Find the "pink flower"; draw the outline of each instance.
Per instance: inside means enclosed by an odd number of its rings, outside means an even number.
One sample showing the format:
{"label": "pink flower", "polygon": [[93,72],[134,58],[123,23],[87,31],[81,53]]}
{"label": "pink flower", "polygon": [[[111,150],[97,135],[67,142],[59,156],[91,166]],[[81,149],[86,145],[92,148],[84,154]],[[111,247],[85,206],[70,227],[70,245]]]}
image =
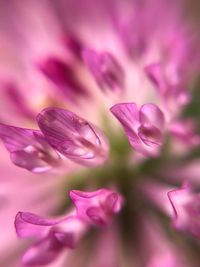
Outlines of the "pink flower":
{"label": "pink flower", "polygon": [[111,108],[111,111],[121,123],[128,137],[130,143],[135,149],[144,154],[149,155],[155,156],[159,153],[159,149],[163,142],[164,134],[164,126],[165,124],[164,115],[160,109],[156,105],[152,104],[144,104],[139,110],[135,103],[123,103],[121,104],[117,104]]}
{"label": "pink flower", "polygon": [[53,261],[57,257],[64,247],[71,249],[75,247],[81,236],[86,229],[86,225],[76,216],[72,215],[69,215],[61,219],[45,219],[31,213],[23,212],[19,212],[16,216],[15,220],[15,224],[17,235],[21,238],[28,238],[32,237],[36,238],[36,243],[30,248],[26,252],[23,257],[23,263],[31,266],[36,265],[45,265]]}
{"label": "pink flower", "polygon": [[83,57],[84,61],[93,75],[97,82],[99,86],[103,91],[107,89],[115,91],[116,90],[122,90],[124,87],[124,72],[120,65],[116,60],[110,53],[106,52],[98,53],[92,50],[86,49],[83,52]]}
{"label": "pink flower", "polygon": [[[199,267],[199,255],[196,244],[199,237],[198,207],[199,169],[198,92],[194,94],[190,89],[195,86],[200,64],[199,34],[187,16],[183,1],[135,0],[104,0],[100,1],[82,0],[30,0],[25,2],[13,0],[1,0],[0,5],[0,140],[0,206],[1,220],[0,267],[40,266],[57,267],[67,266],[74,267],[119,267],[123,266],[148,267]],[[192,187],[170,190],[180,187],[185,178]],[[183,233],[176,233],[177,230],[191,234],[190,239],[185,239]],[[64,197],[66,188],[69,192],[69,198]],[[171,227],[169,216],[173,222]]]}
{"label": "pink flower", "polygon": [[117,193],[110,190],[104,189],[100,189],[100,190],[93,192],[83,192],[76,190],[74,190],[70,191],[70,196],[76,207],[77,213],[79,217],[88,222],[96,224],[101,226],[104,225],[108,224],[113,215],[114,214],[119,212],[121,208],[122,203],[122,199],[120,195]]}
{"label": "pink flower", "polygon": [[83,235],[88,229],[90,225],[107,225],[112,216],[120,211],[121,207],[121,196],[116,192],[104,189],[92,192],[83,192],[75,190],[70,191],[70,196],[75,205],[76,210],[72,210],[69,214],[61,218],[50,219],[46,219],[32,213],[26,212],[18,212],[15,219],[15,226],[18,237],[23,238],[27,238],[34,237],[36,240],[35,244],[26,251],[23,257],[23,263],[29,266],[45,265],[53,261],[57,258],[64,248],[73,249],[75,248]]}

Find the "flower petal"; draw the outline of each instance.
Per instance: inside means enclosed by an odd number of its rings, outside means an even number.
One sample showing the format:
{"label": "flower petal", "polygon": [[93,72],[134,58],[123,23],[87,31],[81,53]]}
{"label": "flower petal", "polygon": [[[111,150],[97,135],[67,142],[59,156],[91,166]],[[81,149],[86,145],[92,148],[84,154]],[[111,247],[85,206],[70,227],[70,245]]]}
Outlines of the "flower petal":
{"label": "flower petal", "polygon": [[140,152],[145,153],[145,151],[142,143],[140,138],[138,137],[137,132],[139,125],[140,127],[139,116],[139,112],[137,107],[135,103],[122,103],[114,105],[111,109],[110,109],[114,116],[119,120],[123,127],[128,137],[128,139],[130,143],[136,150]]}
{"label": "flower petal", "polygon": [[44,218],[32,213],[24,212],[20,212],[16,215],[15,222],[15,226],[18,237],[22,238],[33,237],[37,240],[35,244],[31,248],[27,250],[23,258],[23,262],[28,265],[43,265],[48,263],[52,261],[56,258],[58,254],[64,247],[70,249],[74,249],[89,226],[72,211],[72,213],[62,218],[58,218],[48,219]]}
{"label": "flower petal", "polygon": [[121,208],[122,204],[122,197],[116,192],[106,189],[101,189],[96,191],[90,192],[84,192],[76,190],[74,190],[70,191],[70,197],[74,203],[76,207],[78,216],[91,223],[93,223],[100,226],[108,224],[114,214],[119,212]]}
{"label": "flower petal", "polygon": [[88,225],[81,219],[77,216],[68,216],[68,217],[58,224],[52,231],[53,234],[56,239],[65,246],[72,249],[76,247],[83,234],[84,234],[87,229]]}
{"label": "flower petal", "polygon": [[144,104],[141,108],[139,112],[139,116],[141,124],[151,124],[151,125],[156,127],[159,129],[163,130],[164,124],[165,124],[165,120],[163,112],[154,104],[148,103],[149,104]]}
{"label": "flower petal", "polygon": [[148,124],[143,124],[145,125],[141,125],[138,130],[138,135],[145,144],[149,146],[154,147],[161,146],[163,141],[163,137],[161,131],[157,128],[152,125]]}
{"label": "flower petal", "polygon": [[186,184],[181,188],[172,190],[168,192],[168,197],[173,209],[174,213],[174,215],[172,219],[173,225],[177,230],[184,231],[188,232],[197,237],[200,238],[200,212],[199,214],[200,207],[199,202],[200,204],[200,194],[192,191],[188,184]]}
{"label": "flower petal", "polygon": [[83,52],[83,57],[85,64],[86,64],[96,80],[101,89],[104,91],[107,89],[110,89],[114,91],[123,89],[124,85],[124,73],[122,68],[114,57],[110,53],[106,52],[98,53],[93,50],[87,49],[86,48]]}
{"label": "flower petal", "polygon": [[27,265],[28,266],[32,266],[45,265],[50,263],[53,261],[54,261],[61,251],[62,247],[60,243],[54,239],[53,238],[51,239],[47,238],[39,242],[27,250],[22,259],[23,264]]}
{"label": "flower petal", "polygon": [[75,114],[69,111],[64,109],[54,108],[47,108],[40,113],[37,118],[38,124],[41,130],[50,144],[63,155],[74,161],[87,166],[91,166],[100,164],[106,160],[108,155],[108,146],[107,141],[100,129],[79,117]]}
{"label": "flower petal", "polygon": [[65,96],[69,99],[71,99],[75,101],[77,97],[77,95],[81,96],[82,95],[87,95],[87,91],[86,90],[80,82],[79,83],[78,77],[75,76],[75,73],[70,65],[55,57],[49,57],[41,63],[39,65],[40,70],[42,71],[44,75],[52,81],[63,94]]}
{"label": "flower petal", "polygon": [[44,172],[50,169],[59,163],[60,159],[58,155],[53,149],[46,141],[44,137],[40,131],[33,130],[29,129],[25,129],[7,125],[0,123],[0,137],[4,143],[5,146],[10,153],[10,156],[13,163],[18,166],[24,168],[33,172],[38,173]]}
{"label": "flower petal", "polygon": [[165,86],[166,86],[165,81],[163,75],[163,71],[160,63],[156,63],[149,65],[145,67],[145,71],[148,77],[151,81],[156,87],[160,92],[160,93],[164,93],[165,89],[166,89]]}
{"label": "flower petal", "polygon": [[140,125],[139,120],[139,111],[136,104],[134,103],[121,103],[114,105],[110,110],[116,118],[120,121],[124,128],[128,135],[131,131],[133,136],[133,141],[138,142],[138,139],[136,134],[135,133],[139,125]]}
{"label": "flower petal", "polygon": [[31,237],[36,236],[40,237],[47,233],[50,227],[59,223],[62,220],[52,219],[46,219],[39,216],[35,214],[27,212],[18,212],[15,218],[15,226],[16,232],[19,237]]}

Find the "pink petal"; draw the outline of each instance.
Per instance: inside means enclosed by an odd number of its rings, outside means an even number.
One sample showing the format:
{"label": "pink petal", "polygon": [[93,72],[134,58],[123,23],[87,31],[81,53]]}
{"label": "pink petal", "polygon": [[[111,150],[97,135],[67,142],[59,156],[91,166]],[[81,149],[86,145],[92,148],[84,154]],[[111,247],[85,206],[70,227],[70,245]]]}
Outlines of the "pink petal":
{"label": "pink petal", "polygon": [[161,146],[163,142],[163,138],[162,134],[160,130],[154,126],[149,124],[143,124],[145,125],[141,125],[138,130],[138,135],[145,144],[151,147],[156,147]]}
{"label": "pink petal", "polygon": [[38,115],[37,120],[40,128],[48,142],[57,150],[65,156],[74,161],[87,166],[99,165],[107,159],[108,153],[108,146],[107,141],[103,133],[95,126],[73,113],[69,111],[64,109],[54,108],[46,108]]}
{"label": "pink petal", "polygon": [[41,241],[27,250],[22,259],[23,264],[28,265],[26,266],[31,266],[46,265],[50,263],[56,259],[61,251],[62,247],[56,240],[50,239],[45,239]]}
{"label": "pink petal", "polygon": [[199,214],[200,207],[199,203],[200,199],[200,194],[192,191],[188,184],[186,184],[183,188],[179,189],[171,190],[173,191],[168,192],[168,197],[173,209],[174,213],[174,215],[172,219],[173,221],[173,225],[177,230],[184,231],[188,232],[197,237],[200,238],[200,212]]}
{"label": "pink petal", "polygon": [[84,61],[93,75],[101,89],[104,90],[108,89],[115,90],[119,90],[123,89],[124,85],[124,74],[123,70],[117,61],[114,57],[114,56],[107,52],[98,53],[93,50],[85,49],[83,52],[83,57]]}
{"label": "pink petal", "polygon": [[46,219],[32,213],[26,212],[18,212],[15,219],[15,228],[18,236],[21,237],[31,237],[36,236],[40,237],[42,236],[48,232],[50,227],[59,223],[60,221],[61,220],[53,219]]}
{"label": "pink petal", "polygon": [[139,112],[139,117],[141,124],[151,124],[151,125],[156,127],[161,130],[163,130],[165,122],[165,120],[163,112],[154,104],[148,103],[149,104],[144,104],[141,108]]}
{"label": "pink petal", "polygon": [[117,193],[107,189],[101,189],[96,191],[90,192],[84,192],[76,190],[74,190],[70,191],[70,197],[74,203],[76,207],[78,216],[91,223],[91,222],[95,224],[100,226],[108,224],[114,214],[119,212],[121,208],[122,204],[122,197]]}
{"label": "pink petal", "polygon": [[161,64],[159,63],[156,63],[149,65],[145,67],[145,71],[149,79],[150,79],[160,92],[160,93],[164,93],[165,87],[165,82],[163,74],[163,69],[162,71]]}
{"label": "pink petal", "polygon": [[5,146],[10,153],[10,156],[13,163],[18,166],[26,169],[33,172],[38,173],[44,172],[50,170],[54,166],[60,163],[60,158],[54,150],[46,141],[44,137],[40,131],[33,130],[20,128],[3,124],[0,124],[0,137],[4,143]]}
{"label": "pink petal", "polygon": [[40,70],[42,71],[44,75],[52,81],[63,94],[65,96],[69,99],[73,100],[74,102],[77,98],[77,96],[85,96],[87,95],[87,91],[83,86],[78,80],[78,77],[75,76],[75,72],[73,70],[71,66],[70,66],[65,62],[55,57],[49,57],[41,63],[39,65]]}
{"label": "pink petal", "polygon": [[137,135],[137,129],[139,126],[139,120],[138,109],[135,103],[121,103],[113,106],[110,110],[113,114],[120,122],[124,128],[125,131],[128,137],[130,144],[135,148],[139,150],[140,150],[141,143],[140,139]]}
{"label": "pink petal", "polygon": [[[161,140],[161,135],[159,131],[155,126],[151,126],[151,130],[147,125],[141,125],[140,116],[143,122],[148,121],[148,117],[145,117],[147,111],[149,110],[153,116],[155,110],[153,104],[147,104],[143,106],[142,112],[139,111],[135,103],[121,103],[115,105],[110,109],[114,116],[119,120],[123,127],[128,137],[129,143],[130,141],[131,146],[144,155],[153,156],[158,154],[158,150],[154,147],[159,145]],[[157,120],[162,119],[162,113],[157,112],[156,114],[160,115]],[[152,122],[155,119],[152,117]]]}

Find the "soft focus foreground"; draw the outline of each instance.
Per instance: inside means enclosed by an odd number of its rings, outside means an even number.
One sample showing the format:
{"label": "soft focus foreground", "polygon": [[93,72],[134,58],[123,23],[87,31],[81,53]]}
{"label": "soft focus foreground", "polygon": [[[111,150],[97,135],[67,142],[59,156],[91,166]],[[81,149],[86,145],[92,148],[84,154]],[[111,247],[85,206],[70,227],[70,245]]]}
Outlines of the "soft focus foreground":
{"label": "soft focus foreground", "polygon": [[199,263],[200,213],[199,215],[200,161],[199,104],[198,79],[200,63],[198,25],[197,18],[191,16],[195,9],[194,2],[149,0],[111,0],[107,1],[77,0],[31,0],[27,1],[1,0],[0,5],[0,135],[1,142],[0,183],[0,240],[0,267],[40,266],[63,267],[198,267]]}

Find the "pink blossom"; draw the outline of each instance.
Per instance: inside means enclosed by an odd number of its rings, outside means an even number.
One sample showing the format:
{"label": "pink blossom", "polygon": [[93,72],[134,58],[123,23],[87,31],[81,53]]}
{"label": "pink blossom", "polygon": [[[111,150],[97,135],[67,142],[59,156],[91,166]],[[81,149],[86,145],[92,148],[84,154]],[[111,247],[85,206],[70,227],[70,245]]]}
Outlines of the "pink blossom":
{"label": "pink blossom", "polygon": [[117,118],[121,123],[124,128],[127,135],[130,143],[135,149],[144,154],[155,156],[159,153],[159,149],[163,142],[164,128],[164,115],[160,109],[156,105],[152,104],[144,104],[139,110],[135,103],[121,103],[123,104],[118,104],[112,107],[111,111]]}
{"label": "pink blossom", "polygon": [[[1,232],[0,255],[0,267],[40,266],[57,267],[69,266],[74,267],[130,267],[199,267],[198,243],[199,239],[199,162],[199,115],[198,106],[199,98],[197,78],[200,64],[198,20],[192,21],[190,14],[193,4],[190,0],[186,9],[186,1],[172,0],[167,1],[153,0],[104,0],[100,1],[84,0],[30,0],[25,2],[14,0],[1,0],[0,5],[0,188],[0,224]],[[189,185],[180,186],[187,180]],[[66,199],[66,189],[70,195]]]}

